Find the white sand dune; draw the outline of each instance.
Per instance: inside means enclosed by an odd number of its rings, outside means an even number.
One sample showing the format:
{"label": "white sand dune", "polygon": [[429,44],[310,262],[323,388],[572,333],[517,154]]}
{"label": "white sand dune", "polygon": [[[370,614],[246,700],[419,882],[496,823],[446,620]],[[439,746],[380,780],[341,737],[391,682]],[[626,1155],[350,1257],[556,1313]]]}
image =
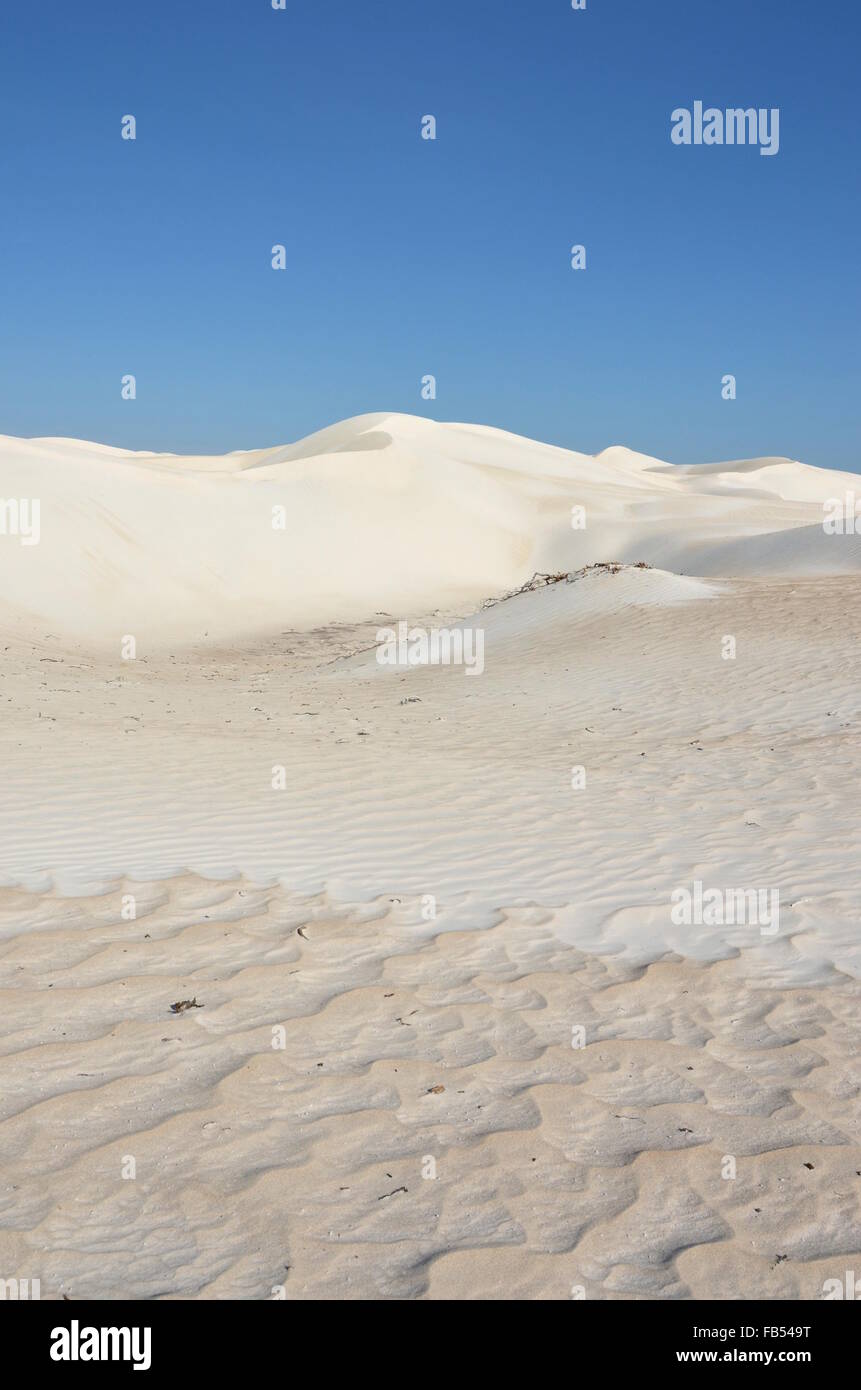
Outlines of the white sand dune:
{"label": "white sand dune", "polygon": [[[857,573],[861,549],[821,530],[823,502],[852,488],[855,478],[778,458],[680,469],[616,447],[593,458],[489,429],[383,414],[351,419],[289,446],[205,458],[136,453],[70,440],[0,438],[0,497],[40,499],[42,542],[35,547],[0,545],[0,591],[10,622],[21,614],[66,637],[115,645],[125,632],[162,644],[209,639],[231,641],[284,629],[364,619],[379,611],[425,614],[437,608],[466,609],[522,583],[535,571],[569,570],[598,561],[642,562],[695,574]],[[585,507],[586,529],[572,530],[571,508]],[[806,526],[810,532],[800,547],[787,532]],[[284,529],[273,529],[273,508],[283,508]]]}
{"label": "white sand dune", "polygon": [[[822,504],[854,491],[856,478],[777,458],[679,468],[616,447],[591,458],[483,428],[376,414],[345,422],[291,446],[206,458],[138,454],[75,441],[0,439],[0,497],[41,499],[41,543],[0,535],[0,825],[0,1170],[0,1276],[41,1277],[45,1297],[323,1297],[653,1298],[816,1298],[861,1252],[861,888],[857,875],[861,538],[825,535]],[[379,626],[481,628],[485,670],[476,678],[457,666],[388,667],[376,658]],[[696,881],[722,888],[779,890],[780,929],[768,936],[752,923],[674,922],[670,895]],[[569,578],[511,595],[537,571]],[[136,660],[121,659],[123,635],[137,637]],[[170,1004],[194,998],[202,1006],[174,1016]],[[583,506],[586,530],[571,529],[571,508]]]}

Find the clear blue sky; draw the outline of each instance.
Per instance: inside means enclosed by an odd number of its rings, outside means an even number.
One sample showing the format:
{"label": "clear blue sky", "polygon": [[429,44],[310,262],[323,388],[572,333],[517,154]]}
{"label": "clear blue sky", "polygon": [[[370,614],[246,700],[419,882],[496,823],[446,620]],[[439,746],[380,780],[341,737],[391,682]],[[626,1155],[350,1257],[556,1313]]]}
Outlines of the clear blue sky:
{"label": "clear blue sky", "polygon": [[[569,0],[288,0],[285,13],[260,0],[2,0],[0,33],[0,432],[81,436],[135,448],[209,452],[286,442],[353,413],[395,410],[495,425],[590,452],[618,442],[681,463],[773,453],[850,469],[861,461],[859,315],[859,7],[856,0],[587,0],[586,12],[572,12]],[[780,154],[767,158],[755,148],[676,148],[669,139],[671,110],[701,99],[709,106],[780,107]],[[280,241],[289,251],[286,274],[270,269],[270,247]],[[570,270],[569,246],[587,245],[587,271]],[[137,375],[138,400],[120,400],[120,377]],[[420,399],[422,374],[438,377],[437,401]],[[737,375],[738,400],[721,400],[722,374]],[[422,115],[438,118],[436,143],[419,138]],[[137,141],[120,140],[121,116],[137,117]]]}

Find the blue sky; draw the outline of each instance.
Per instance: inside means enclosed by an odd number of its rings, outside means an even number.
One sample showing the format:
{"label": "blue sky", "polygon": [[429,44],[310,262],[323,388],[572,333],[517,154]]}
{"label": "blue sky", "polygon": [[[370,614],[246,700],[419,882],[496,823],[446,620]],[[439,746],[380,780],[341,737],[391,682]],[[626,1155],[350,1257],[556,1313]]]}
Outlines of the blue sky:
{"label": "blue sky", "polygon": [[[566,0],[292,0],[281,13],[268,0],[4,1],[0,22],[0,432],[74,435],[135,448],[212,452],[286,442],[353,413],[392,410],[491,424],[592,453],[615,442],[682,463],[775,453],[842,468],[859,467],[859,121],[856,73],[861,25],[855,0],[594,0],[577,13]],[[780,107],[780,153],[764,158],[755,147],[676,147],[670,141],[670,112],[701,99],[707,106]],[[587,270],[570,269],[571,244],[587,246]],[[287,245],[287,271],[270,268],[272,244]],[[135,373],[138,399],[121,400],[120,378]],[[436,142],[419,138],[424,114],[438,119]],[[137,141],[120,139],[122,115],[137,118]],[[421,400],[423,374],[437,376],[437,400]],[[737,376],[737,400],[721,400],[723,374]]]}

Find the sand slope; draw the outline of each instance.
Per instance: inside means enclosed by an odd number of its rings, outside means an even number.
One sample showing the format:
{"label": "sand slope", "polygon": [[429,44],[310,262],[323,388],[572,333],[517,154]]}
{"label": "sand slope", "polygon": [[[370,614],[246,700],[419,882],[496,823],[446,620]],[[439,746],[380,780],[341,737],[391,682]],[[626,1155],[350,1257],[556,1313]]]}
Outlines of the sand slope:
{"label": "sand slope", "polygon": [[[712,960],[743,946],[786,980],[828,980],[833,966],[861,976],[860,892],[853,859],[842,848],[855,840],[859,699],[855,657],[861,637],[861,578],[707,581],[640,569],[599,570],[492,605],[470,620],[485,631],[485,671],[475,679],[458,667],[386,668],[376,660],[375,625],[275,638],[245,648],[143,653],[133,662],[71,649],[55,638],[33,647],[7,642],[2,677],[4,765],[0,875],[7,885],[77,894],[104,890],[124,874],[146,880],[187,871],[320,894],[347,908],[387,894],[438,899],[433,932],[489,926],[506,907],[529,902],[551,910],[557,931],[579,948],[616,952],[642,962],[670,951]],[[669,912],[671,891],[699,879],[722,887],[777,889],[781,900],[780,932],[764,943],[751,925],[674,925]],[[572,790],[573,767],[585,769],[586,785]],[[734,660],[722,656],[727,634],[737,643]]]}
{"label": "sand slope", "polygon": [[[378,611],[426,613],[436,608],[468,608],[522,583],[536,570],[570,570],[595,561],[619,560],[702,574],[795,573],[798,550],[785,533],[796,527],[820,528],[804,542],[803,569],[829,573],[858,571],[861,549],[821,532],[823,501],[851,489],[857,479],[778,458],[680,469],[617,447],[593,458],[482,427],[436,423],[407,415],[359,416],[288,446],[210,457],[150,456],[66,439],[21,440],[0,436],[0,498],[40,498],[42,539],[38,546],[0,545],[0,591],[9,622],[20,616],[75,639],[116,645],[125,633],[163,644],[209,639],[232,640],[286,628],[365,619]],[[585,507],[586,529],[572,530],[572,507]],[[273,508],[283,508],[283,529],[273,529]]]}

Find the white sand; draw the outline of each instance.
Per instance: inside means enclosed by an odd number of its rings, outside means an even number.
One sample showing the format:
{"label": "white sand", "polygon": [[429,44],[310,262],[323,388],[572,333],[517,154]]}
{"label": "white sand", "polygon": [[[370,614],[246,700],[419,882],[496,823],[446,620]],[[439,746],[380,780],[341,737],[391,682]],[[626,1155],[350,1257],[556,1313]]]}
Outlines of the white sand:
{"label": "white sand", "polygon": [[[69,440],[21,440],[0,436],[0,497],[41,499],[41,545],[0,545],[0,593],[14,618],[26,615],[45,631],[115,649],[126,632],[157,646],[208,639],[234,641],[291,627],[364,620],[381,610],[417,617],[438,608],[469,610],[489,596],[515,588],[537,570],[571,570],[596,561],[641,562],[697,574],[858,572],[861,547],[822,533],[822,503],[858,485],[858,478],[775,458],[696,468],[677,468],[617,447],[592,458],[485,428],[434,423],[406,416],[369,415],[345,422],[291,446],[212,457],[145,455]],[[571,507],[586,508],[586,530],[571,530]],[[274,530],[274,507],[285,508],[286,529]],[[813,527],[800,546],[791,531]]]}
{"label": "white sand", "polygon": [[[593,459],[489,430],[380,415],[347,422],[293,446],[204,460],[140,455],[72,441],[0,439],[0,496],[41,498],[41,544],[0,536],[3,750],[0,925],[3,1085],[0,1119],[0,1276],[42,1277],[43,1295],[265,1297],[283,1281],[287,1297],[568,1297],[576,1284],[590,1297],[814,1297],[861,1258],[859,887],[856,863],[861,538],[825,535],[822,503],[852,490],[858,479],[778,459],[680,469],[615,448]],[[437,624],[456,614],[485,633],[485,670],[382,667],[371,649],[381,624]],[[696,880],[719,887],[773,887],[780,892],[780,931],[765,936],[756,925],[674,924],[670,894]],[[542,571],[573,571],[595,561],[624,561],[619,572],[600,569],[475,610]],[[169,1004],[196,996],[203,1007],[173,1017]],[[137,660],[120,659],[123,635],[137,636]],[[286,531],[271,530],[272,506],[286,507]],[[587,529],[571,530],[571,507],[583,505]],[[586,788],[572,790],[571,767],[586,768]],[[135,1180],[121,1178],[124,1155],[137,1159]]]}

